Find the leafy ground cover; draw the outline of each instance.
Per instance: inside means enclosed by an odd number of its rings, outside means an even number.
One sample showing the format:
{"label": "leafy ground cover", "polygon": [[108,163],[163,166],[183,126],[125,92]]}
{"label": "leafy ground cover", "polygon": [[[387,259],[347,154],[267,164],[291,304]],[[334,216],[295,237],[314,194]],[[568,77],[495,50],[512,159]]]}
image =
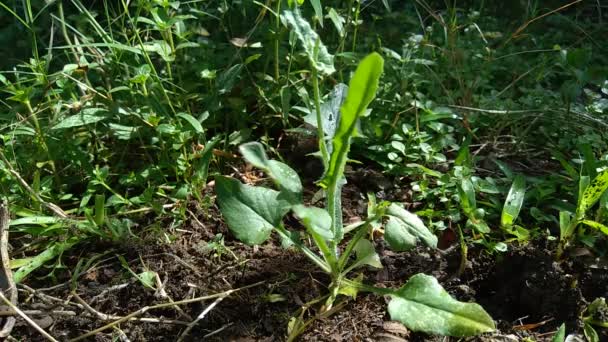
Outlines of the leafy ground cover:
{"label": "leafy ground cover", "polygon": [[0,2],[0,39],[4,40],[0,77],[0,139],[0,188],[10,210],[9,240],[2,245],[20,298],[1,315],[9,317],[22,310],[10,337],[14,340],[295,340],[445,340],[449,336],[484,341],[603,340],[607,338],[608,243],[608,87],[606,6],[599,2],[528,1],[508,3],[416,1],[112,1],[83,2],[79,0],[35,2],[21,1]]}

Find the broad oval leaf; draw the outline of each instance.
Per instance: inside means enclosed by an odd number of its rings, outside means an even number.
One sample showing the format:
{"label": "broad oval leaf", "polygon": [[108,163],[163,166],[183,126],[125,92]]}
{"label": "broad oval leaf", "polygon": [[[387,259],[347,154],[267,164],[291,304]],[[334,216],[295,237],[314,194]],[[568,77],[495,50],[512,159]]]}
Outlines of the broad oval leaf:
{"label": "broad oval leaf", "polygon": [[526,185],[524,177],[519,174],[514,180],[508,194],[502,211],[501,220],[501,227],[507,227],[511,226],[518,216],[522,206],[525,195],[525,191]]}
{"label": "broad oval leaf", "polygon": [[326,210],[320,208],[314,207],[308,207],[301,205],[295,205],[292,209],[295,214],[302,222],[307,229],[322,237],[326,240],[333,240],[333,234],[331,230],[331,218],[329,214]]}
{"label": "broad oval leaf", "polygon": [[577,217],[581,218],[585,215],[586,211],[594,205],[608,188],[608,168],[597,175],[590,184],[586,187],[584,191],[578,207],[577,213]]}
{"label": "broad oval leaf", "polygon": [[320,40],[318,34],[314,31],[309,23],[302,17],[298,8],[297,7],[293,10],[284,11],[281,17],[285,25],[293,29],[298,39],[303,46],[305,52],[314,68],[322,74],[329,75],[335,72],[334,63],[334,57],[328,52],[327,48]]}
{"label": "broad oval leaf", "polygon": [[450,296],[442,287],[434,277],[423,274],[417,274],[410,278],[406,285],[395,291],[389,304],[388,310],[392,320],[399,321],[411,330],[440,335],[462,337],[475,335],[495,330],[494,322],[488,313],[478,304],[460,302]]}
{"label": "broad oval leaf", "polygon": [[396,204],[392,203],[387,210],[387,214],[389,218],[385,228],[384,238],[392,249],[398,251],[405,251],[413,248],[421,239],[428,247],[436,248],[438,240],[436,236],[427,228],[419,217]]}
{"label": "broad oval leaf", "polygon": [[302,203],[302,184],[297,172],[287,165],[281,162],[274,160],[269,160],[261,143],[257,142],[249,142],[239,146],[239,150],[245,159],[254,166],[264,171],[271,178],[284,194],[281,198],[288,201],[293,205]]}
{"label": "broad oval leaf", "polygon": [[289,211],[290,203],[280,199],[280,192],[274,190],[261,187],[255,187],[243,184],[232,178],[221,176],[215,177],[216,185],[217,200],[221,211],[232,233],[241,241],[249,245],[253,245],[262,243],[269,238],[273,228],[279,225],[284,215]]}

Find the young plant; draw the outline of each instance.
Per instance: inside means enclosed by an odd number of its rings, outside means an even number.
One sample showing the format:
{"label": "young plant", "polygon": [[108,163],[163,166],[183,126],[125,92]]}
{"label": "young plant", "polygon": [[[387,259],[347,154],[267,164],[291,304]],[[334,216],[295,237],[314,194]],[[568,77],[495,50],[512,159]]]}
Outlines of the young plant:
{"label": "young plant", "polygon": [[595,299],[584,311],[582,314],[582,320],[584,323],[584,334],[588,341],[593,342],[599,342],[600,338],[595,328],[608,328],[608,304],[606,304],[605,298],[601,297]]}
{"label": "young plant", "polygon": [[[579,197],[576,209],[574,215],[566,211],[561,211],[559,216],[560,228],[560,242],[557,252],[557,257],[560,258],[564,251],[572,241],[579,226],[583,225],[608,235],[608,227],[599,221],[602,219],[603,213],[608,205],[608,168],[596,175],[590,183],[589,176],[581,176],[579,180]],[[597,202],[600,202],[595,219],[588,219],[590,209],[594,207]]]}
{"label": "young plant", "polygon": [[[373,52],[361,61],[350,83],[347,96],[340,109],[335,132],[329,135],[323,129],[322,111],[317,106],[317,124],[321,149],[324,160],[325,172],[319,183],[326,195],[326,208],[319,208],[302,205],[302,184],[296,172],[286,164],[268,158],[261,143],[251,142],[240,146],[240,150],[245,159],[254,166],[262,170],[272,179],[278,190],[263,187],[246,185],[233,178],[222,176],[216,177],[217,201],[231,231],[238,239],[249,245],[262,244],[275,231],[287,244],[297,248],[330,277],[329,293],[321,311],[328,312],[340,294],[355,296],[360,291],[390,296],[391,300],[387,308],[391,318],[402,323],[412,330],[451,336],[468,336],[494,330],[494,321],[478,304],[458,302],[445,291],[434,277],[422,274],[415,275],[400,289],[379,288],[362,283],[362,276],[353,275],[353,271],[366,265],[376,268],[382,268],[379,256],[376,252],[372,241],[365,239],[371,228],[385,222],[384,238],[390,247],[398,252],[413,248],[420,240],[429,247],[436,248],[437,239],[418,217],[395,203],[370,201],[369,216],[365,221],[345,228],[342,224],[341,188],[345,183],[344,172],[351,141],[358,120],[374,97],[383,68],[383,58]],[[316,250],[305,244],[299,232],[289,230],[281,221],[290,210],[298,217],[306,228],[306,232],[316,246]],[[290,340],[304,329],[292,329]]]}

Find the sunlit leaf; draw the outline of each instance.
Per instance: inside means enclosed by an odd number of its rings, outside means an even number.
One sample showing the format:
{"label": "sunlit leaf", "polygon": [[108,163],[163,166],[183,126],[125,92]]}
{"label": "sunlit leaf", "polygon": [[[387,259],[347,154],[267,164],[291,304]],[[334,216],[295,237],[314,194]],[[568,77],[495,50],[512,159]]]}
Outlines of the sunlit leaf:
{"label": "sunlit leaf", "polygon": [[462,337],[475,335],[495,330],[495,324],[491,317],[478,304],[460,302],[451,297],[442,287],[434,277],[422,274],[418,274],[410,278],[406,285],[405,285],[394,293],[388,307],[388,310],[392,320],[399,321],[411,330],[440,335]]}
{"label": "sunlit leaf", "polygon": [[280,192],[262,187],[256,187],[245,185],[230,177],[216,176],[216,186],[217,200],[221,211],[232,233],[241,241],[250,245],[260,244],[269,238],[273,228],[279,225],[284,215],[288,212],[290,205],[286,202],[279,199]]}
{"label": "sunlit leaf", "polygon": [[302,205],[297,205],[292,208],[296,217],[301,220],[305,227],[309,230],[322,237],[326,240],[333,240],[333,234],[331,230],[331,218],[329,214],[326,210],[320,208],[314,207],[306,207]]}
{"label": "sunlit leaf", "polygon": [[582,223],[599,231],[606,235],[608,235],[608,226],[606,226],[598,222],[590,220],[583,220]]}
{"label": "sunlit leaf", "polygon": [[578,206],[577,217],[583,217],[589,208],[591,208],[599,199],[602,195],[608,188],[608,168],[597,175],[590,184],[586,187]]}
{"label": "sunlit leaf", "polygon": [[326,186],[342,177],[347,158],[351,138],[354,134],[357,120],[367,108],[375,96],[383,69],[384,62],[381,56],[376,53],[372,53],[362,60],[358,66],[352,79],[349,84],[348,93],[341,110],[341,115],[338,128],[332,142],[333,151],[330,159],[330,163],[327,171],[324,177],[321,181],[322,185]]}
{"label": "sunlit leaf", "polygon": [[502,211],[501,220],[501,226],[506,227],[511,226],[518,216],[524,200],[526,187],[525,180],[523,176],[517,176],[514,180],[508,194]]}
{"label": "sunlit leaf", "polygon": [[356,259],[355,263],[359,266],[360,265],[368,265],[375,268],[383,268],[380,258],[375,249],[374,245],[370,241],[365,239],[360,239],[357,243],[354,248]]}
{"label": "sunlit leaf", "polygon": [[191,115],[186,113],[178,113],[177,116],[183,119],[187,122],[188,122],[191,127],[198,133],[203,134],[204,132],[203,128],[200,122],[195,118]]}
{"label": "sunlit leaf", "polygon": [[286,195],[284,199],[288,200],[292,204],[298,204],[302,202],[302,184],[297,172],[287,165],[278,161],[268,159],[262,144],[258,142],[250,142],[239,146],[239,150],[246,160],[254,166],[262,170],[269,175],[281,190]]}
{"label": "sunlit leaf", "polygon": [[388,215],[389,219],[386,225],[384,237],[392,249],[398,251],[405,251],[414,247],[420,241],[424,242],[428,247],[436,248],[438,240],[436,236],[428,229],[417,215],[411,213],[393,202],[387,210],[386,214]]}
{"label": "sunlit leaf", "polygon": [[29,260],[29,262],[21,267],[15,272],[13,276],[15,283],[19,283],[28,275],[35,270],[39,268],[49,261],[54,259],[70,248],[76,244],[80,240],[77,238],[71,238],[65,241],[53,243],[42,252]]}
{"label": "sunlit leaf", "polygon": [[562,324],[556,333],[553,337],[551,341],[552,342],[564,342],[565,338],[566,328],[565,324]]}
{"label": "sunlit leaf", "polygon": [[302,17],[298,7],[293,10],[284,11],[281,17],[285,24],[287,26],[293,29],[300,42],[303,46],[305,52],[314,68],[324,75],[329,75],[335,72],[333,57],[328,51],[326,46],[320,41],[320,38],[307,21]]}

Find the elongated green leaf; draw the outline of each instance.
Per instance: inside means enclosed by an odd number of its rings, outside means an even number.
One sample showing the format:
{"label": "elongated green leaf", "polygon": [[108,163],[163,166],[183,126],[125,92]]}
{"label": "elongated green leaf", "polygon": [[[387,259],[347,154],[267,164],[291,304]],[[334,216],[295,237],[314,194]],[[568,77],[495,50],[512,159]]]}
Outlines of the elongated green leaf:
{"label": "elongated green leaf", "polygon": [[577,217],[583,217],[589,208],[591,208],[599,199],[602,195],[608,188],[608,169],[598,174],[593,180],[586,188],[579,203],[577,213]]}
{"label": "elongated green leaf", "polygon": [[78,238],[73,238],[66,241],[54,243],[54,244],[36,256],[30,259],[28,263],[21,267],[15,272],[13,277],[15,282],[18,283],[22,281],[26,276],[43,265],[47,262],[55,258],[60,255],[66,250],[72,247],[79,241]]}
{"label": "elongated green leaf", "polygon": [[603,234],[608,235],[608,226],[606,226],[598,222],[590,220],[583,220],[582,223],[588,226],[598,230],[603,233]]}
{"label": "elongated green leaf", "polygon": [[50,216],[30,216],[28,217],[24,217],[10,221],[10,226],[25,225],[42,225],[53,224],[58,223],[65,220],[58,217]]}
{"label": "elongated green leaf", "polygon": [[568,212],[564,211],[560,211],[559,214],[560,239],[561,240],[563,241],[569,238],[572,234],[575,227],[571,224],[571,220],[572,220],[571,216]]}
{"label": "elongated green leaf", "polygon": [[380,258],[375,249],[374,245],[370,241],[365,239],[360,239],[357,243],[354,248],[356,256],[356,262],[355,262],[357,266],[362,265],[368,265],[375,268],[383,268]]}
{"label": "elongated green leaf", "polygon": [[107,110],[103,108],[85,108],[78,113],[68,117],[61,121],[59,123],[52,127],[53,130],[70,128],[82,126],[95,123],[103,120],[108,118]]}
{"label": "elongated green leaf", "polygon": [[511,226],[518,216],[524,200],[526,183],[523,176],[517,176],[514,180],[508,194],[502,211],[501,220],[501,227],[507,227]]}
{"label": "elongated green leaf", "polygon": [[206,143],[204,148],[200,155],[200,158],[195,159],[193,166],[194,172],[193,176],[193,180],[201,184],[206,184],[208,176],[209,165],[213,154],[213,150],[218,143],[219,143],[221,139],[219,136],[215,136],[210,140]]}
{"label": "elongated green leaf", "polygon": [[583,330],[588,342],[600,342],[600,339],[598,334],[594,328],[588,323],[584,323],[584,325]]}
{"label": "elongated green leaf", "polygon": [[293,10],[284,11],[281,17],[285,25],[293,29],[298,39],[301,43],[313,67],[322,74],[329,75],[335,72],[333,57],[328,51],[326,46],[321,42],[318,34],[314,31],[310,25],[302,16],[298,8],[297,7]]}
{"label": "elongated green leaf", "polygon": [[491,317],[478,304],[460,302],[452,298],[442,287],[434,277],[422,274],[416,274],[404,286],[395,292],[387,308],[392,319],[400,322],[413,331],[419,331],[434,334],[460,337],[471,336],[495,330],[495,325]]}
{"label": "elongated green leaf", "polygon": [[562,324],[556,333],[553,337],[551,341],[554,342],[564,342],[565,338],[566,328],[565,324]]}
{"label": "elongated green leaf", "polygon": [[381,56],[376,53],[372,53],[363,59],[358,66],[353,77],[350,82],[347,96],[341,109],[341,115],[339,125],[332,142],[332,152],[328,169],[320,184],[325,187],[331,184],[336,184],[340,178],[342,178],[350,145],[350,139],[354,135],[357,120],[365,111],[375,96],[383,69],[384,62]]}
{"label": "elongated green leaf", "polygon": [[315,14],[315,15],[317,18],[321,27],[322,29],[323,27],[323,19],[324,17],[323,12],[323,8],[320,0],[310,0],[310,2],[314,10]]}
{"label": "elongated green leaf", "polygon": [[333,240],[333,234],[331,230],[331,218],[329,214],[326,210],[320,208],[314,207],[306,207],[302,205],[297,205],[292,208],[295,214],[302,222],[307,229],[322,237],[326,240]]}
{"label": "elongated green leaf", "polygon": [[274,160],[269,160],[265,152],[262,144],[258,142],[250,142],[239,146],[239,150],[246,160],[254,166],[263,170],[271,178],[284,194],[283,199],[287,200],[293,205],[302,203],[302,184],[297,172],[284,163]]}
{"label": "elongated green leaf", "polygon": [[345,33],[343,22],[345,21],[344,18],[339,15],[334,8],[330,8],[328,14],[329,17],[338,32],[339,36],[342,37],[346,34]]}
{"label": "elongated green leaf", "polygon": [[219,176],[215,177],[216,185],[217,200],[221,211],[232,233],[241,241],[250,245],[260,244],[269,238],[273,228],[279,225],[284,215],[288,212],[290,205],[286,201],[279,199],[280,193],[277,191],[261,187],[255,187],[243,184],[233,178]]}
{"label": "elongated green leaf", "polygon": [[201,134],[204,133],[203,127],[199,121],[191,115],[186,113],[178,113],[177,116],[183,119],[190,124],[190,125],[196,132]]}
{"label": "elongated green leaf", "polygon": [[384,237],[391,248],[397,251],[405,251],[414,247],[421,239],[428,247],[436,248],[438,240],[436,236],[432,234],[417,215],[411,213],[393,202],[387,209],[387,214],[389,219],[386,225]]}

